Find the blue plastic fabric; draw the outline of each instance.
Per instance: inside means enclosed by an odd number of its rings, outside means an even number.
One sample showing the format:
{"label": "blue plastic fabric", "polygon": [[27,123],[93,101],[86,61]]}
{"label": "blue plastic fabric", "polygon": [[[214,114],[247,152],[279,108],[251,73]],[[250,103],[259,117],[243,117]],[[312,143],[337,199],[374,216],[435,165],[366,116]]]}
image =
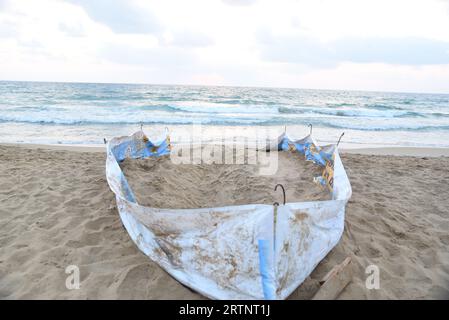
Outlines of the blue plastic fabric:
{"label": "blue plastic fabric", "polygon": [[142,137],[138,144],[133,140],[125,140],[118,144],[113,147],[112,151],[116,159],[120,162],[127,158],[144,158],[154,156],[161,156],[169,154],[171,149],[170,140],[168,134],[165,139],[157,143],[152,142],[145,136],[143,132],[139,132]]}
{"label": "blue plastic fabric", "polygon": [[262,239],[258,239],[259,257],[259,270],[260,270],[264,299],[268,300],[272,300],[276,299],[275,291],[276,292],[273,275],[271,271],[272,269],[270,262],[272,260],[270,257],[272,243],[268,240]]}
{"label": "blue plastic fabric", "polygon": [[332,149],[327,152],[317,145],[310,136],[300,140],[295,141],[288,138],[288,136],[284,135],[280,144],[280,150],[287,151],[296,151],[304,155],[306,160],[311,161],[321,166],[326,166],[326,162],[332,162],[332,157],[334,150]]}

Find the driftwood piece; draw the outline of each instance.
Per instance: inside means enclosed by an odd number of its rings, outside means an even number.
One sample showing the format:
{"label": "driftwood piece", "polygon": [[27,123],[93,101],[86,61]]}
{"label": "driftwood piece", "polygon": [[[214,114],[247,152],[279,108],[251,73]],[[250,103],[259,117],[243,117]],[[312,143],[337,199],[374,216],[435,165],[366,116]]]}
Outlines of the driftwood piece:
{"label": "driftwood piece", "polygon": [[315,300],[332,300],[337,298],[342,291],[348,284],[352,279],[352,267],[351,258],[347,257],[342,263],[335,266],[326,274],[320,282],[320,288],[312,299]]}

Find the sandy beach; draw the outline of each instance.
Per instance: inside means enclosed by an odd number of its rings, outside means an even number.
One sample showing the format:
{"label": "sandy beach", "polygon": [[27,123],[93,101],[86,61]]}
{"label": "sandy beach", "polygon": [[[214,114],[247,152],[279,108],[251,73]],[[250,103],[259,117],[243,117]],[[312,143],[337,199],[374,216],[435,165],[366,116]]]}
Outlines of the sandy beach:
{"label": "sandy beach", "polygon": [[[180,284],[137,249],[122,225],[117,210],[114,197],[106,182],[104,148],[27,145],[0,145],[0,299],[205,299],[200,295]],[[386,149],[352,150],[341,155],[353,189],[353,195],[347,206],[344,233],[339,243],[319,265],[305,282],[291,295],[289,299],[310,299],[318,288],[320,279],[334,266],[350,255],[354,263],[354,278],[341,294],[339,299],[428,299],[449,298],[449,201],[447,184],[449,180],[449,149],[390,148]],[[179,174],[160,160],[150,164],[140,161],[124,165],[124,170],[135,190],[143,193],[149,185],[145,177],[138,174],[139,170],[155,169],[166,177],[159,189],[160,194],[151,191],[152,198],[144,198],[150,202],[165,201],[162,197],[170,191],[175,194],[170,205],[174,207],[244,203],[248,201],[265,202],[272,201],[265,188],[272,188],[273,181],[248,178],[225,168],[181,168],[191,176],[178,177],[192,182],[196,176],[227,177],[227,188],[221,198],[212,197],[216,190],[212,188],[207,196],[208,184],[203,180],[196,195],[185,180],[181,189],[168,188]],[[368,290],[365,286],[365,267],[376,264],[380,271],[380,290]],[[81,286],[79,290],[67,290],[65,268],[69,265],[80,266]],[[286,193],[292,200],[316,199],[323,196],[318,189],[306,188],[302,180],[294,188],[303,187],[302,191]],[[300,174],[286,165],[280,175],[292,183]],[[247,200],[249,194],[259,195]],[[180,193],[185,188],[191,193]],[[236,193],[242,196],[233,198]]]}

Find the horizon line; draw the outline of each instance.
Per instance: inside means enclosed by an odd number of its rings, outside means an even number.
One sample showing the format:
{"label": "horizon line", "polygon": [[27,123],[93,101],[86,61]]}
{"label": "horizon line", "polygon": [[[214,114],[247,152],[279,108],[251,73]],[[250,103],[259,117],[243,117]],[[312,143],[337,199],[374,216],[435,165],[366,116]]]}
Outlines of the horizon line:
{"label": "horizon line", "polygon": [[21,82],[44,83],[51,83],[74,84],[92,84],[115,85],[136,85],[159,86],[179,86],[202,87],[214,87],[237,88],[265,89],[297,90],[306,90],[329,91],[338,91],[361,92],[381,93],[416,94],[436,94],[449,95],[449,92],[427,92],[405,91],[384,91],[380,90],[358,89],[340,89],[318,88],[290,87],[263,86],[229,85],[196,84],[163,83],[130,82],[101,82],[79,81],[61,81],[39,80],[8,80],[0,79],[0,82]]}

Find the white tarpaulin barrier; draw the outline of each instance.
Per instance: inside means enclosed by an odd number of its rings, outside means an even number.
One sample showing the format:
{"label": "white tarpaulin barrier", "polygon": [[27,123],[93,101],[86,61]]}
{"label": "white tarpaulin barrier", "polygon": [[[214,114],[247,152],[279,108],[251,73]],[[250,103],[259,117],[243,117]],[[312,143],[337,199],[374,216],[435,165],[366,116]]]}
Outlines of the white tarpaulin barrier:
{"label": "white tarpaulin barrier", "polygon": [[335,145],[318,147],[310,136],[298,141],[292,141],[285,134],[279,142],[279,150],[300,152],[308,159],[323,167],[323,176],[316,181],[328,187],[332,194],[332,200],[282,204],[278,206],[257,204],[197,209],[165,209],[145,207],[138,204],[119,165],[124,158],[141,158],[170,154],[169,137],[157,144],[152,144],[140,130],[132,136],[113,138],[107,145],[106,173],[108,184],[116,196],[118,210],[124,226],[139,249],[179,281],[207,297],[215,299],[285,299],[299,286],[318,264],[338,242],[343,233],[345,206],[351,195],[351,187]]}

